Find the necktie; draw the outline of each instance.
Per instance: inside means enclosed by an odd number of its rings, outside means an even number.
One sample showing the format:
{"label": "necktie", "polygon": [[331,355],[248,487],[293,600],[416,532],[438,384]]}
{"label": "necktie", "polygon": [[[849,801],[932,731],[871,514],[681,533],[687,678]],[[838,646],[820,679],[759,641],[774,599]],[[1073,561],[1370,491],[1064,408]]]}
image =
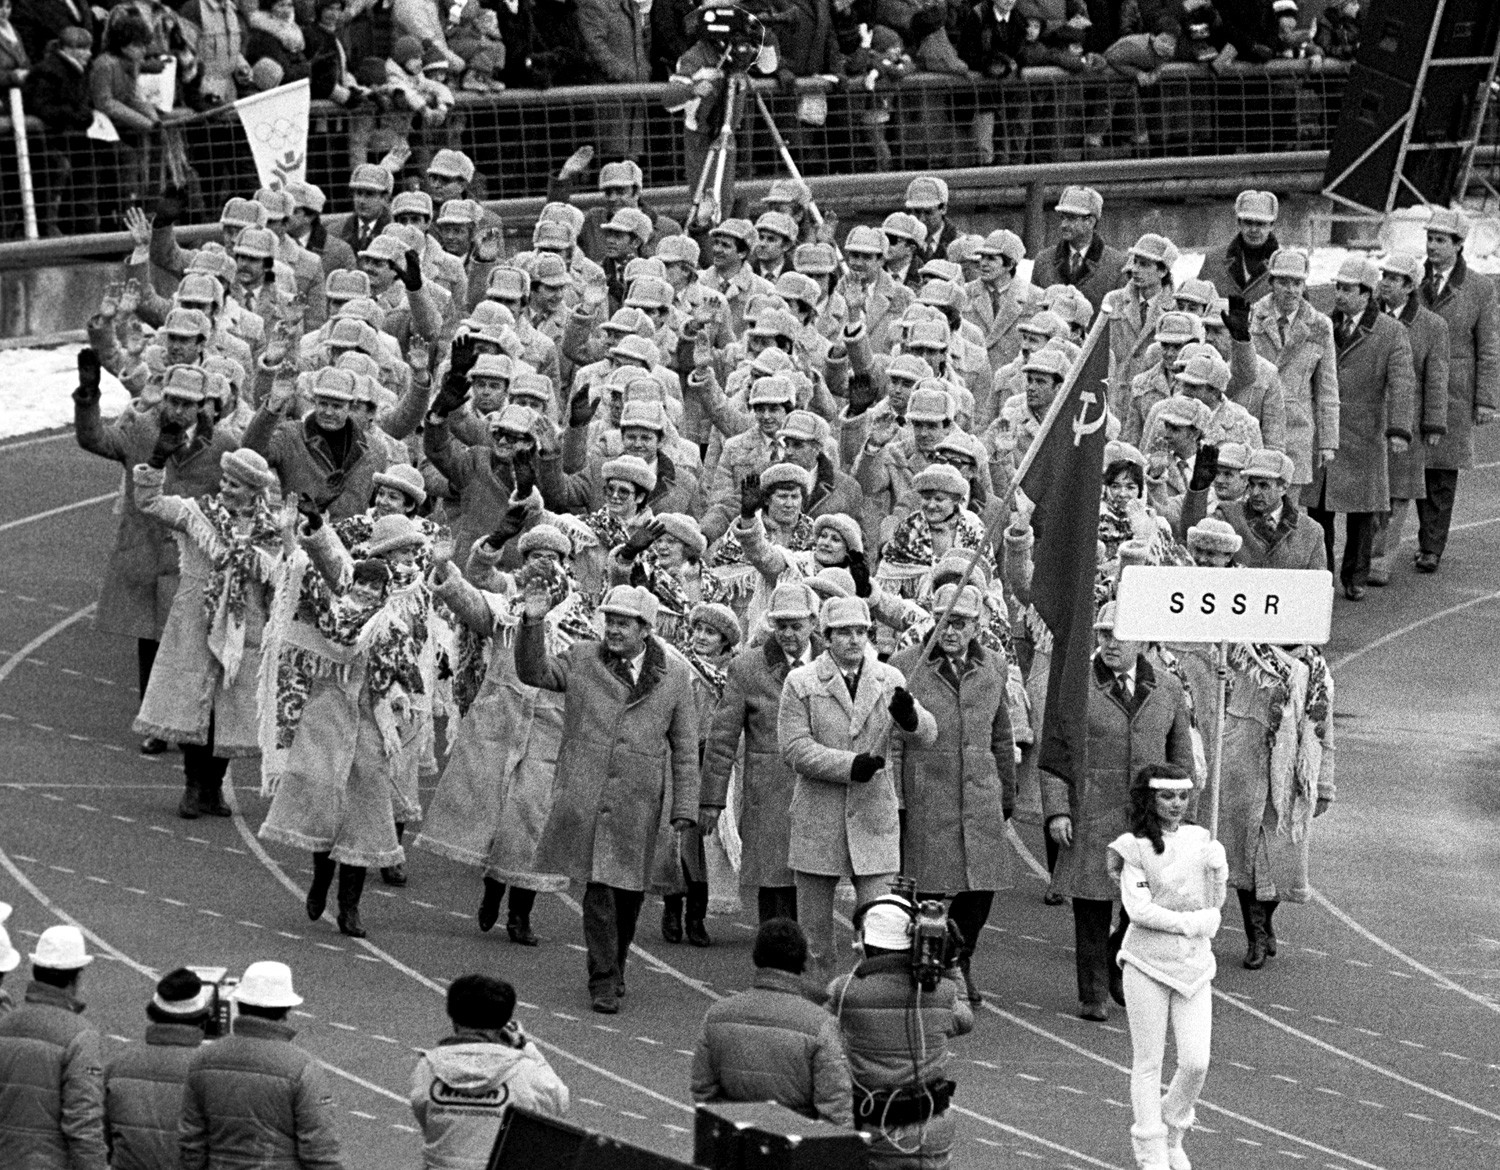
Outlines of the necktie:
{"label": "necktie", "polygon": [[987,289],[992,313],[992,317],[998,317],[1000,298],[1000,294],[997,288],[993,286],[987,285]]}
{"label": "necktie", "polygon": [[860,672],[844,675],[844,680],[851,699],[855,698],[860,677]]}
{"label": "necktie", "polygon": [[623,658],[611,657],[611,668],[614,674],[630,689],[634,689],[634,680],[630,666]]}
{"label": "necktie", "polygon": [[1290,323],[1289,317],[1283,314],[1279,318],[1279,333],[1281,343],[1284,347],[1287,343],[1289,333]]}
{"label": "necktie", "polygon": [[1129,676],[1125,674],[1116,675],[1115,688],[1116,694],[1121,703],[1128,709],[1132,706],[1133,690],[1130,684]]}
{"label": "necktie", "polygon": [[1267,516],[1256,517],[1252,523],[1252,527],[1257,536],[1268,546],[1274,544],[1276,535],[1275,528]]}

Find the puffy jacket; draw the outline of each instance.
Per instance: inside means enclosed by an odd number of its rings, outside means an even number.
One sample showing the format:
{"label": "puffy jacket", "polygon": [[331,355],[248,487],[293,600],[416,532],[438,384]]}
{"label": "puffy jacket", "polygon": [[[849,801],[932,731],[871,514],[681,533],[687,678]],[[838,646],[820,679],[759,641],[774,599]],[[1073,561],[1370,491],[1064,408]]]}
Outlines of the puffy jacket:
{"label": "puffy jacket", "polygon": [[849,1070],[835,1018],[805,997],[800,978],[780,970],[758,969],[752,988],[712,1005],[705,1016],[695,1050],[691,1089],[694,1101],[774,1101],[801,1114],[846,1126],[852,1124],[852,1103]]}
{"label": "puffy jacket", "polygon": [[[926,1084],[943,1077],[950,1057],[946,1039],[969,1033],[975,1024],[972,1010],[952,979],[943,978],[933,993],[922,992],[911,980],[909,955],[903,953],[866,959],[850,974],[839,976],[829,985],[829,1005],[843,1034],[853,1082],[865,1090],[891,1089],[912,1084],[914,1080]],[[926,1043],[913,1059],[912,1038],[917,1034],[911,1011],[920,1003],[922,1033]]]}
{"label": "puffy jacket", "polygon": [[183,1103],[183,1089],[196,1049],[201,1046],[205,1035],[199,1026],[179,1023],[151,1023],[146,1030],[144,1044],[133,1046],[114,1059],[104,1072],[105,1133],[113,1170],[157,1170],[178,1164],[178,1132]]}
{"label": "puffy jacket", "polygon": [[0,1017],[0,1166],[28,1170],[105,1170],[106,1156],[103,1128],[103,1065],[98,1031],[82,1017],[83,1006],[68,991],[32,981],[27,987],[23,1006]]}
{"label": "puffy jacket", "polygon": [[181,1170],[341,1170],[339,1147],[330,1116],[332,1098],[316,1059],[291,1043],[296,1031],[278,1022],[241,1016],[235,1022],[233,1035],[197,1051],[190,1065],[184,1095],[179,1142]]}
{"label": "puffy jacket", "polygon": [[485,1170],[504,1113],[513,1105],[561,1119],[568,1111],[569,1093],[539,1050],[529,1040],[521,1050],[495,1040],[496,1033],[462,1029],[421,1056],[413,1072],[409,1097],[412,1110],[424,1133],[423,1167],[427,1170]]}

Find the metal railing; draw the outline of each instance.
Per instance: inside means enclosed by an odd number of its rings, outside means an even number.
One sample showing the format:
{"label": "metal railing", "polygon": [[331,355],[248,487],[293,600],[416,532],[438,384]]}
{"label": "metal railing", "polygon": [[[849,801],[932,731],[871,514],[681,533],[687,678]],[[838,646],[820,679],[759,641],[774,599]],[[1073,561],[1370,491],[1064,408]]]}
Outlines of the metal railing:
{"label": "metal railing", "polygon": [[[758,82],[804,173],[811,178],[1136,159],[1176,159],[1325,150],[1348,69],[1341,63],[1278,62],[1216,74],[1190,65],[1168,66],[1159,84],[1146,90],[1112,72],[1076,74],[1053,68],[1030,69],[999,83],[923,73],[871,91],[804,79],[792,93]],[[608,86],[462,95],[445,127],[408,133],[414,177],[432,151],[449,146],[464,150],[477,164],[484,198],[505,201],[543,197],[562,160],[581,144],[593,143],[601,159],[630,155],[641,164],[649,187],[674,187],[687,182],[682,118],[665,110],[666,85]],[[229,111],[115,146],[76,135],[53,136],[28,117],[26,134],[43,237],[117,231],[125,207],[172,183],[187,189],[189,223],[212,222],[224,200],[258,186],[253,159],[235,115]],[[394,131],[389,115],[354,114],[327,103],[313,104],[308,177],[329,192],[333,208],[342,203],[348,174],[355,162],[376,160]],[[0,126],[0,240],[23,237],[15,136],[8,124]],[[750,180],[774,176],[782,169],[768,132],[754,119],[746,118],[739,140],[739,176]]]}

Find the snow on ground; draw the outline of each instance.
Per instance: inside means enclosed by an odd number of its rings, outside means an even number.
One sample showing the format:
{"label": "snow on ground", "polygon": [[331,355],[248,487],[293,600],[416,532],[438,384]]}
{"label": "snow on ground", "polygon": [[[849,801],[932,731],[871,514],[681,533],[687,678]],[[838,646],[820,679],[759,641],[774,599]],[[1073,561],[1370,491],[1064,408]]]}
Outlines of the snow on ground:
{"label": "snow on ground", "polygon": [[[45,349],[12,349],[0,351],[0,440],[70,425],[73,420],[72,392],[77,387],[77,357],[82,345],[68,345]],[[102,376],[102,412],[105,417],[117,416],[129,402],[129,395],[116,378],[106,372]]]}

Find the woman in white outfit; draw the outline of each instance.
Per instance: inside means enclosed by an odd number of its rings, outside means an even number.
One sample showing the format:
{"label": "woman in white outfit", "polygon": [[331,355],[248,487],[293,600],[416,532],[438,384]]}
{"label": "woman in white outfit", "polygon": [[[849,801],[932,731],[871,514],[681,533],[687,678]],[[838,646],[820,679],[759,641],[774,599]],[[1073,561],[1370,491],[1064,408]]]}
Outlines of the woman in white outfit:
{"label": "woman in white outfit", "polygon": [[[1133,1050],[1132,1095],[1134,1122],[1131,1132],[1137,1164],[1143,1170],[1191,1170],[1182,1139],[1193,1123],[1195,1105],[1209,1066],[1212,1010],[1212,980],[1217,968],[1210,944],[1220,925],[1220,908],[1226,896],[1227,864],[1224,848],[1201,827],[1184,823],[1194,784],[1186,770],[1159,763],[1142,769],[1131,786],[1131,829],[1109,845],[1109,869],[1119,880],[1123,905],[1131,920],[1119,954]],[[1169,1021],[1176,1041],[1177,1067],[1164,1100],[1160,1088]]]}

